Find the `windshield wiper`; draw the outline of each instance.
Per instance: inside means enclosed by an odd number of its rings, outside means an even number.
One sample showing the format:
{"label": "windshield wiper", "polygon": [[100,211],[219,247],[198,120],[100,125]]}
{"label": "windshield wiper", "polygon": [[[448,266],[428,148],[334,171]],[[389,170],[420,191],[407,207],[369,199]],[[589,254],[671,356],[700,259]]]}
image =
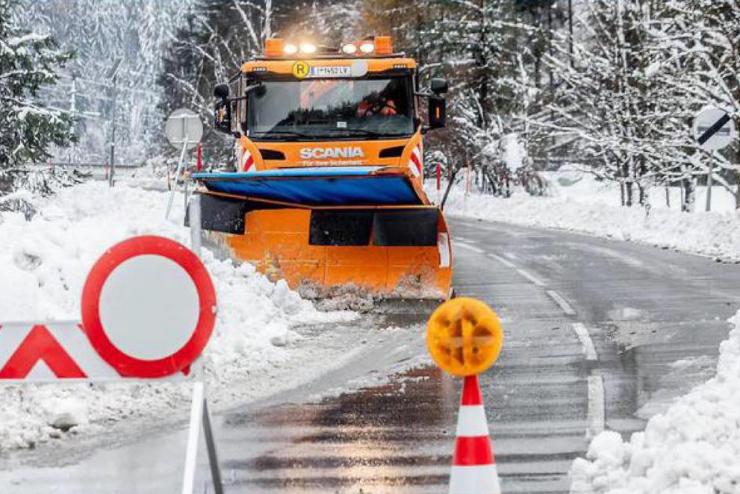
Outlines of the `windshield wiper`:
{"label": "windshield wiper", "polygon": [[307,138],[315,138],[316,136],[312,134],[308,134],[300,132],[289,130],[273,129],[269,131],[257,133],[251,137],[261,138],[262,139],[269,138],[273,136],[285,136]]}
{"label": "windshield wiper", "polygon": [[384,133],[371,130],[358,128],[346,129],[332,128],[327,129],[322,129],[322,130],[343,132],[349,134],[349,135],[356,134],[375,137],[400,137],[408,135],[407,133]]}

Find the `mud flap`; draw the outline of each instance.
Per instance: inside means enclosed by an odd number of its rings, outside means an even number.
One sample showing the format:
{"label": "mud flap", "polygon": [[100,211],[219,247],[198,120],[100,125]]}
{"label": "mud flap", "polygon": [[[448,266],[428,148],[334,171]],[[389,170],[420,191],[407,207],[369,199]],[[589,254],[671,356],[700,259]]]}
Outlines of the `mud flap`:
{"label": "mud flap", "polygon": [[[201,198],[201,228],[205,231],[212,231],[233,234],[244,234],[245,230],[245,214],[249,211],[255,209],[270,209],[269,206],[257,206],[243,199],[238,199],[207,194],[200,194]],[[190,226],[189,221],[189,211],[186,211],[185,222],[185,226]]]}

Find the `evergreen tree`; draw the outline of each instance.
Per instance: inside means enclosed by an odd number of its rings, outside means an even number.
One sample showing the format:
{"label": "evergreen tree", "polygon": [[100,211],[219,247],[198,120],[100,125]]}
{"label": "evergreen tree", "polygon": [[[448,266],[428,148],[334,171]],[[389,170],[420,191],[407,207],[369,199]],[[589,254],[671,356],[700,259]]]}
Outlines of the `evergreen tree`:
{"label": "evergreen tree", "polygon": [[56,84],[59,76],[58,71],[72,57],[72,53],[59,50],[56,43],[51,37],[30,32],[21,28],[18,23],[16,9],[18,5],[15,0],[0,0],[0,130],[0,190],[9,188],[21,172],[20,168],[30,162],[38,162],[48,158],[48,147],[53,144],[61,146],[66,145],[72,137],[72,119],[68,112],[45,105],[43,99],[38,97],[43,86]]}

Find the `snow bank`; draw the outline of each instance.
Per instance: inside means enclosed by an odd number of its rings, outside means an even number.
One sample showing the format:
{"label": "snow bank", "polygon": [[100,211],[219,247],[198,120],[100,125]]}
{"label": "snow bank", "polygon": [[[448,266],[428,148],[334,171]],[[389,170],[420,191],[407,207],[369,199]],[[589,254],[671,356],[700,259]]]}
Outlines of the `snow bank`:
{"label": "snow bank", "polygon": [[730,333],[728,339],[721,344],[716,376],[679,399],[663,414],[655,416],[648,421],[645,431],[636,433],[626,443],[617,432],[608,431],[596,436],[591,443],[586,457],[575,460],[570,471],[572,482],[571,493],[647,494],[695,494],[740,493],[740,383],[740,311],[731,321],[736,326]]}
{"label": "snow bank", "polygon": [[[448,214],[533,226],[569,230],[622,240],[642,242],[683,251],[736,260],[740,260],[740,215],[736,212],[705,212],[683,213],[677,210],[655,207],[648,214],[644,208],[638,207],[629,208],[618,206],[618,200],[609,194],[608,201],[605,197],[606,192],[587,185],[579,194],[566,194],[556,189],[554,197],[533,197],[518,189],[510,198],[501,198],[474,193],[465,198],[462,187],[453,188],[445,208]],[[437,197],[434,190],[429,197]],[[427,190],[431,190],[432,184],[427,184]]]}
{"label": "snow bank", "polygon": [[[111,245],[130,236],[145,234],[164,235],[188,245],[189,231],[182,226],[183,196],[177,196],[172,221],[163,220],[167,194],[120,185],[112,189],[100,182],[91,182],[62,190],[51,198],[38,201],[38,214],[28,221],[19,213],[0,212],[0,321],[59,319],[78,319],[80,295],[85,278],[94,261]],[[292,345],[299,337],[290,328],[298,323],[312,324],[344,320],[354,317],[351,313],[327,313],[317,311],[311,303],[301,298],[283,282],[272,283],[248,265],[235,265],[229,261],[217,259],[204,248],[203,259],[211,274],[218,295],[219,315],[213,338],[205,352],[206,371],[213,399],[226,401],[230,398],[247,401],[258,391],[255,387],[233,385],[251,375],[265,376],[265,387],[278,386],[268,381],[269,369],[277,367],[291,356]],[[128,416],[158,415],[177,406],[186,413],[189,386],[179,384],[90,386],[81,384],[60,386],[4,387],[0,410],[0,448],[27,447],[72,428],[73,432],[94,431]]]}

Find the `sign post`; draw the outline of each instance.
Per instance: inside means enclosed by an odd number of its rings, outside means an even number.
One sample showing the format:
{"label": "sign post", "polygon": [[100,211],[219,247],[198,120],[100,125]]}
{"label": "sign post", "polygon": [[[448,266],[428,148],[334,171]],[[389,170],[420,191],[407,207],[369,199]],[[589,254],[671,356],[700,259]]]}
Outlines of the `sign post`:
{"label": "sign post", "polygon": [[125,240],[108,249],[94,264],[84,284],[81,300],[81,321],[35,322],[0,324],[0,383],[62,382],[138,382],[149,379],[182,381],[188,379],[195,379],[183,493],[192,494],[200,426],[204,429],[215,494],[222,494],[223,490],[202,376],[200,357],[213,332],[216,318],[216,293],[208,272],[196,254],[173,240],[157,236],[140,236]]}
{"label": "sign post", "polygon": [[171,145],[177,149],[181,149],[181,153],[175,173],[174,184],[171,190],[165,215],[165,220],[169,217],[176,188],[178,179],[182,171],[184,164],[185,152],[190,149],[198,145],[203,135],[203,126],[197,114],[189,109],[181,108],[173,112],[168,119],[166,123],[165,130],[166,135]]}
{"label": "sign post", "polygon": [[441,194],[441,176],[442,170],[441,163],[438,162],[436,165],[436,180],[437,200],[437,204],[440,204]]}
{"label": "sign post", "polygon": [[731,144],[737,137],[737,132],[734,122],[728,113],[716,107],[705,107],[695,115],[693,123],[693,135],[700,147],[704,150],[713,154],[708,169],[707,178],[706,211],[711,211],[711,202],[713,175],[714,159],[717,151]]}

